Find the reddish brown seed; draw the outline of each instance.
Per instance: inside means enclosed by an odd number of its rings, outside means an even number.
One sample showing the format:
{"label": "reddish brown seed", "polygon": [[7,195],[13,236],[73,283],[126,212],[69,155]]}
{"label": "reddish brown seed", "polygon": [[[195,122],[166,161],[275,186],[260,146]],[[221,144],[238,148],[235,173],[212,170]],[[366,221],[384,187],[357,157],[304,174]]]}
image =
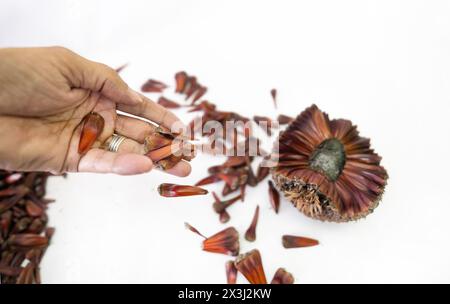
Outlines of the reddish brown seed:
{"label": "reddish brown seed", "polygon": [[21,248],[25,249],[30,248],[40,248],[44,247],[48,245],[48,238],[39,235],[33,234],[29,234],[23,233],[25,234],[15,234],[11,236],[8,240],[8,244],[12,247],[17,248]]}
{"label": "reddish brown seed", "polygon": [[12,218],[13,214],[12,211],[9,211],[2,213],[0,219],[0,239],[2,238],[6,238],[11,226]]}
{"label": "reddish brown seed", "polygon": [[34,280],[34,268],[32,263],[30,263],[22,270],[17,279],[17,284],[32,284]]}
{"label": "reddish brown seed", "polygon": [[150,79],[142,85],[141,90],[142,92],[149,93],[159,93],[161,92],[168,87],[167,85],[159,81],[152,79]]}
{"label": "reddish brown seed", "polygon": [[149,152],[146,154],[153,162],[157,162],[179,152],[180,152],[181,148],[178,144],[178,146],[173,145],[169,145]]}
{"label": "reddish brown seed", "polygon": [[54,235],[56,230],[54,229],[56,228],[49,227],[47,228],[46,228],[45,232],[45,236],[50,240],[52,239]]}
{"label": "reddish brown seed", "polygon": [[[48,200],[44,198],[47,178],[50,174],[37,172],[25,173],[11,173],[0,170],[0,187],[1,191],[8,190],[4,192],[6,196],[0,198],[0,284],[35,283],[40,283],[39,265],[48,243],[45,236],[41,235],[48,221],[45,211]],[[24,273],[22,266],[27,258],[32,264]],[[12,176],[16,180],[11,185],[4,180],[9,177],[12,183]],[[37,254],[30,254],[35,251]],[[15,189],[11,191],[7,189]]]}
{"label": "reddish brown seed", "polygon": [[168,157],[155,163],[156,166],[162,170],[165,171],[169,170],[176,166],[183,158],[183,156],[179,156],[172,155]]}
{"label": "reddish brown seed", "polygon": [[27,200],[25,206],[26,206],[26,210],[29,216],[34,217],[39,217],[44,213],[44,209],[41,206],[30,200]]}
{"label": "reddish brown seed", "polygon": [[235,265],[239,272],[241,272],[251,284],[267,284],[267,280],[265,274],[259,250],[255,249],[240,256],[236,260]]}
{"label": "reddish brown seed", "polygon": [[103,131],[105,122],[103,117],[96,113],[90,113],[84,118],[80,138],[78,150],[78,154],[83,154],[87,153],[89,149],[91,149],[96,140],[97,140]]}
{"label": "reddish brown seed", "polygon": [[185,185],[179,185],[166,183],[163,183],[158,187],[158,191],[161,196],[166,197],[178,197],[187,196],[204,195],[208,194],[208,191],[204,189],[198,187]]}
{"label": "reddish brown seed", "polygon": [[283,247],[288,249],[291,248],[299,248],[310,247],[319,245],[319,243],[317,240],[298,236],[286,235],[282,236],[282,241]]}
{"label": "reddish brown seed", "polygon": [[255,175],[252,167],[251,164],[248,164],[247,169],[247,176],[248,174],[247,180],[247,184],[252,187],[256,187],[257,186],[259,182],[256,176]]}
{"label": "reddish brown seed", "polygon": [[163,135],[158,133],[153,133],[144,138],[144,146],[146,153],[159,149],[166,146],[170,146],[172,143],[172,139],[170,139]]}
{"label": "reddish brown seed", "polygon": [[222,173],[217,173],[216,175],[228,185],[232,191],[236,190],[239,187],[240,183],[240,176],[236,173],[228,173],[230,174]]}
{"label": "reddish brown seed", "polygon": [[176,86],[176,93],[182,93],[184,90],[185,89],[188,77],[187,73],[183,71],[182,71],[175,74]]}
{"label": "reddish brown seed", "polygon": [[280,205],[280,195],[278,191],[275,187],[272,181],[268,181],[269,191],[269,197],[271,205],[275,212],[276,213],[278,213]]}
{"label": "reddish brown seed", "polygon": [[195,93],[192,101],[192,105],[193,105],[199,100],[206,94],[208,89],[204,86],[200,86]]}
{"label": "reddish brown seed", "polygon": [[203,250],[209,252],[223,254],[227,255],[236,256],[239,254],[239,236],[238,231],[233,227],[231,227],[226,229],[219,232],[203,241]]}
{"label": "reddish brown seed", "polygon": [[224,224],[228,222],[229,222],[230,218],[230,216],[228,212],[227,211],[223,211],[223,212],[219,214],[219,221]]}
{"label": "reddish brown seed", "polygon": [[16,194],[4,200],[0,201],[0,214],[12,208],[26,195],[30,192],[30,189],[26,187],[21,185],[22,186],[18,186],[15,190]]}
{"label": "reddish brown seed", "polygon": [[229,168],[238,167],[245,165],[248,163],[248,157],[244,156],[229,156],[227,160],[222,166],[225,168]]}
{"label": "reddish brown seed", "polygon": [[277,119],[278,123],[281,125],[285,125],[290,123],[295,119],[291,117],[286,115],[280,114]]}
{"label": "reddish brown seed", "polygon": [[227,284],[236,284],[237,278],[237,270],[235,266],[234,261],[227,261],[225,266],[226,270]]}
{"label": "reddish brown seed", "polygon": [[215,175],[211,175],[205,178],[204,178],[196,183],[195,186],[202,186],[212,184],[221,181],[221,179]]}
{"label": "reddish brown seed", "polygon": [[181,105],[180,104],[176,102],[166,98],[162,96],[158,99],[158,104],[166,108],[171,109],[176,109],[181,107]]}
{"label": "reddish brown seed", "polygon": [[41,281],[41,277],[40,270],[38,266],[37,265],[34,269],[34,274],[33,272],[34,279],[36,284],[40,284],[42,283]]}
{"label": "reddish brown seed", "polygon": [[292,274],[288,272],[283,268],[279,268],[276,272],[271,282],[271,284],[294,284],[294,278]]}
{"label": "reddish brown seed", "polygon": [[254,120],[270,137],[272,134],[273,122],[270,118],[262,116],[254,116]]}
{"label": "reddish brown seed", "polygon": [[203,237],[205,240],[203,241],[202,248],[205,251],[235,256],[239,255],[239,235],[237,231],[234,227],[230,227],[223,230],[217,233],[212,236],[207,238],[202,234],[195,228],[189,224],[185,223],[186,228],[195,233]]}
{"label": "reddish brown seed", "polygon": [[[226,223],[230,220],[230,216],[228,212],[227,212],[225,208],[220,214],[219,212],[219,221],[222,223]],[[212,194],[214,198],[214,204],[222,204],[222,203],[218,195],[214,192],[212,192]]]}
{"label": "reddish brown seed", "polygon": [[45,223],[39,218],[37,218],[33,220],[29,226],[27,232],[31,233],[40,234],[43,230],[45,227]]}
{"label": "reddish brown seed", "polygon": [[172,133],[171,130],[163,126],[159,126],[155,129],[155,133],[156,133],[165,137],[169,139],[175,139],[176,136],[180,134]]}
{"label": "reddish brown seed", "polygon": [[229,186],[228,184],[225,184],[223,189],[222,192],[222,196],[224,196],[224,197],[232,193],[233,192],[234,192]]}
{"label": "reddish brown seed", "polygon": [[192,76],[188,78],[187,84],[188,84],[184,91],[185,95],[186,93],[185,100],[187,100],[199,89],[199,85],[197,82],[197,78],[194,76]]}
{"label": "reddish brown seed", "polygon": [[256,178],[258,182],[260,182],[264,180],[270,173],[270,168],[263,165],[263,163],[261,163],[258,168],[257,172],[257,176]]}
{"label": "reddish brown seed", "polygon": [[183,160],[185,160],[189,162],[196,157],[197,153],[197,148],[194,144],[185,142],[183,146],[182,155],[181,155]]}
{"label": "reddish brown seed", "polygon": [[240,194],[242,203],[243,202],[245,201],[246,189],[247,184],[242,184],[240,188]]}
{"label": "reddish brown seed", "polygon": [[185,228],[193,232],[206,239],[207,237],[200,233],[196,228],[192,226],[188,223],[185,223]]}
{"label": "reddish brown seed", "polygon": [[272,89],[270,92],[272,97],[275,108],[277,108],[278,107],[277,102],[277,91],[276,89]]}
{"label": "reddish brown seed", "polygon": [[256,208],[250,227],[247,230],[245,234],[245,239],[250,242],[252,242],[256,240],[256,229],[258,221],[259,215],[259,204]]}
{"label": "reddish brown seed", "polygon": [[202,111],[206,112],[209,111],[213,111],[216,109],[216,105],[213,104],[207,101],[202,101],[201,103],[192,107],[188,112],[193,112]]}
{"label": "reddish brown seed", "polygon": [[17,193],[17,190],[14,188],[6,188],[8,189],[1,190],[0,193],[0,198],[2,198],[6,197],[11,196]]}
{"label": "reddish brown seed", "polygon": [[19,275],[21,273],[22,269],[23,268],[17,267],[12,267],[4,265],[0,265],[0,274],[6,276],[11,276],[15,277]]}
{"label": "reddish brown seed", "polygon": [[236,202],[241,199],[241,195],[239,195],[235,197],[225,201],[217,201],[218,198],[215,195],[215,202],[213,205],[213,209],[214,209],[216,213],[220,214],[225,211],[226,211],[227,208]]}
{"label": "reddish brown seed", "polygon": [[212,166],[208,168],[208,173],[212,174],[213,175],[218,174],[216,173],[221,173],[226,169],[222,166],[224,165],[214,165],[216,166]]}

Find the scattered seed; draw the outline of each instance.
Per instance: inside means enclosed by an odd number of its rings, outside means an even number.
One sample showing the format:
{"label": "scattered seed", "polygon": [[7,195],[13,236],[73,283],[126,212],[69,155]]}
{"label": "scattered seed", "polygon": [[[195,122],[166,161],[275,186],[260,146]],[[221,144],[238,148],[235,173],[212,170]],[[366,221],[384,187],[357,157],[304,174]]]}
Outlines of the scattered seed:
{"label": "scattered seed", "polygon": [[[0,284],[39,284],[41,281],[40,276],[39,265],[50,240],[50,236],[45,233],[45,229],[48,219],[45,212],[46,206],[51,200],[44,199],[47,178],[49,174],[36,172],[26,173],[12,173],[0,170],[0,193],[5,194],[0,196]],[[8,178],[8,182],[4,181]]]}
{"label": "scattered seed", "polygon": [[259,214],[259,206],[257,206],[250,226],[247,230],[245,234],[245,239],[250,242],[252,242],[256,240],[256,227],[258,222]]}
{"label": "scattered seed", "polygon": [[234,227],[230,227],[223,230],[219,232],[208,238],[204,237],[198,230],[189,224],[185,224],[188,229],[197,234],[205,238],[202,245],[202,250],[209,252],[235,256],[239,255],[239,235],[237,231]]}
{"label": "scattered seed", "polygon": [[159,81],[152,79],[150,79],[142,85],[141,90],[142,92],[149,93],[160,93],[169,86]]}
{"label": "scattered seed", "polygon": [[277,91],[276,89],[272,89],[270,92],[272,97],[275,108],[277,108],[278,107],[277,102]]}
{"label": "scattered seed", "polygon": [[278,191],[275,187],[272,181],[268,181],[269,191],[269,197],[271,205],[275,212],[276,213],[278,213],[280,205],[280,195]]}
{"label": "scattered seed", "polygon": [[317,240],[298,236],[286,235],[282,236],[282,241],[283,247],[288,249],[293,248],[299,248],[310,247],[319,245],[319,243]]}
{"label": "scattered seed", "polygon": [[227,284],[236,284],[237,278],[237,270],[235,266],[234,261],[227,261],[225,266],[226,270]]}
{"label": "scattered seed", "polygon": [[286,115],[280,114],[277,119],[278,123],[281,125],[285,125],[290,123],[295,119],[291,117]]}
{"label": "scattered seed", "polygon": [[179,185],[166,183],[162,183],[158,188],[158,191],[161,196],[168,197],[180,197],[185,196],[204,195],[208,194],[208,191],[204,189],[198,187],[185,185]]}
{"label": "scattered seed", "polygon": [[294,278],[292,274],[288,272],[283,268],[279,268],[276,272],[271,282],[271,284],[293,284],[294,282]]}
{"label": "scattered seed", "polygon": [[166,98],[162,96],[158,99],[158,104],[166,108],[171,109],[176,109],[181,107],[181,105],[180,104],[176,102]]}
{"label": "scattered seed", "polygon": [[259,250],[255,249],[247,253],[239,256],[236,260],[235,265],[239,272],[242,273],[251,284],[267,284],[267,280],[265,274]]}

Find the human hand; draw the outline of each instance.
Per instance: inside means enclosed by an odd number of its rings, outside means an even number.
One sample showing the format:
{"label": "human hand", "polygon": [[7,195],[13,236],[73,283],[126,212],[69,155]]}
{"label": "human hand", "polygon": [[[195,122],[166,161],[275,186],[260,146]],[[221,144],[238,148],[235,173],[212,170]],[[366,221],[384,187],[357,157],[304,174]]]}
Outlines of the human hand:
{"label": "human hand", "polygon": [[[17,171],[46,171],[55,173],[74,172],[114,173],[124,175],[138,174],[150,171],[153,167],[152,160],[144,155],[143,139],[154,130],[155,126],[140,119],[118,114],[117,110],[137,116],[168,128],[175,124],[182,125],[174,114],[140,94],[132,90],[128,86],[113,69],[102,64],[90,61],[64,48],[58,47],[42,48],[0,49],[0,168]],[[82,156],[78,154],[82,118],[92,111],[99,114],[105,119],[105,127],[92,149]],[[116,154],[100,148],[114,133],[127,137]],[[166,172],[179,176],[189,175],[191,168],[187,162],[182,161]]]}

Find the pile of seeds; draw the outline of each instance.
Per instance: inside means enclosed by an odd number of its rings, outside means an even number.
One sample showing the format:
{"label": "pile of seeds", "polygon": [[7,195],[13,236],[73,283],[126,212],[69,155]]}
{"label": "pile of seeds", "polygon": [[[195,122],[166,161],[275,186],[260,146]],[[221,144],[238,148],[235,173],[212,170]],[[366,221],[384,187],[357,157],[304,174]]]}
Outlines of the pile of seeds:
{"label": "pile of seeds", "polygon": [[40,263],[49,245],[54,232],[54,228],[47,228],[48,217],[46,213],[47,205],[54,201],[45,198],[46,192],[46,184],[49,174],[33,172],[31,173],[23,173],[0,171],[0,284],[41,284],[40,269]]}
{"label": "pile of seeds", "polygon": [[[174,197],[190,195],[203,195],[209,193],[200,187],[223,182],[222,199],[217,193],[212,192],[213,200],[213,208],[221,223],[227,223],[230,219],[228,208],[238,201],[244,201],[246,196],[246,186],[256,187],[268,177],[270,172],[269,164],[271,155],[260,147],[262,140],[254,136],[252,121],[264,130],[268,136],[274,135],[273,130],[292,122],[293,118],[286,115],[280,115],[275,119],[262,116],[254,116],[253,120],[234,112],[219,111],[215,104],[202,98],[207,91],[206,87],[200,85],[196,77],[190,76],[185,72],[178,72],[175,76],[176,87],[175,92],[185,96],[186,105],[160,95],[158,100],[159,104],[169,109],[188,108],[188,112],[202,112],[203,114],[192,121],[189,125],[192,139],[197,135],[207,138],[208,142],[200,147],[203,152],[215,155],[227,155],[227,160],[222,164],[213,166],[208,169],[208,176],[197,182],[195,186],[164,184],[159,187],[160,195],[167,197]],[[204,238],[202,245],[203,250],[209,252],[235,256],[235,260],[226,262],[225,266],[227,282],[231,284],[236,283],[238,270],[251,284],[266,284],[267,282],[259,250],[255,249],[245,254],[240,254],[239,233],[234,227],[230,227],[216,233],[208,238],[192,226],[186,223],[186,228]],[[282,239],[282,245],[286,248],[299,248],[319,245],[319,241],[298,236],[284,235]],[[163,93],[169,86],[160,81],[150,79],[142,86],[142,91],[148,93]],[[271,180],[268,180],[268,200],[274,211],[278,213],[280,202],[280,195]],[[274,275],[271,284],[292,284],[294,280],[293,276],[283,268],[279,268]],[[259,216],[259,206],[257,206],[252,220],[244,236],[246,241],[253,242],[256,238],[256,228]],[[217,128],[206,128],[208,123],[215,123],[224,132],[216,134]],[[277,108],[277,89],[272,89],[270,93]],[[258,158],[260,158],[256,173],[253,169],[252,164]],[[225,197],[237,192],[239,193],[229,199]],[[229,129],[229,123],[233,123],[233,128]]]}

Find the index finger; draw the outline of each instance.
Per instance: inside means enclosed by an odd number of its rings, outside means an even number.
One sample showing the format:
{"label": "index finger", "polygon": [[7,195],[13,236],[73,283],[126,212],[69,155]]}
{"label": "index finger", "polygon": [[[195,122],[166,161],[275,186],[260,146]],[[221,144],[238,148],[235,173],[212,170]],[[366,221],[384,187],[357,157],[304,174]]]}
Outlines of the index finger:
{"label": "index finger", "polygon": [[159,125],[161,125],[171,130],[173,126],[180,130],[181,129],[185,130],[186,127],[176,115],[162,106],[152,101],[148,98],[140,94],[142,97],[142,102],[134,105],[126,104],[117,104],[117,109],[124,112],[149,120]]}

